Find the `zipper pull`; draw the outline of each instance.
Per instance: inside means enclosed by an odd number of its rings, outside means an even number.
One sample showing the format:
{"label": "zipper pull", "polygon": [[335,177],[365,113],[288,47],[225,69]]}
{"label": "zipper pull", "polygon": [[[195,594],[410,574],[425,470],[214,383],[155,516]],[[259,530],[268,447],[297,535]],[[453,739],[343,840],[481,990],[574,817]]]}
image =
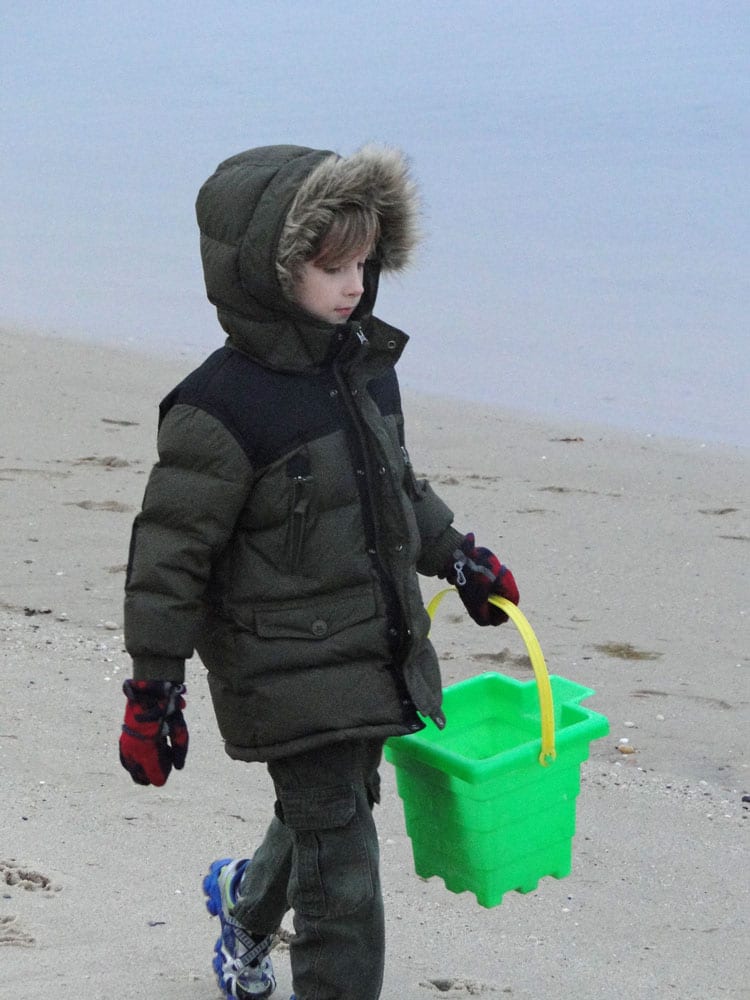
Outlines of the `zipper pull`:
{"label": "zipper pull", "polygon": [[369,342],[362,328],[358,323],[353,326],[353,331],[357,337],[361,345],[363,346]]}

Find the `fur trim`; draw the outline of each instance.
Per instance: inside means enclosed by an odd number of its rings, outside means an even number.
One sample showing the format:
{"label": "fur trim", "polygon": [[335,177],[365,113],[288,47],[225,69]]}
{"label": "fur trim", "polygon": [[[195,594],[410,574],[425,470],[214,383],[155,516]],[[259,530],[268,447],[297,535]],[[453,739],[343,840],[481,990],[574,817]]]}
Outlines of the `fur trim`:
{"label": "fur trim", "polygon": [[282,287],[288,288],[296,268],[313,255],[313,248],[339,206],[355,203],[374,209],[379,218],[381,231],[376,250],[376,257],[382,271],[402,271],[408,264],[419,240],[418,223],[419,202],[416,185],[410,177],[408,164],[404,155],[396,149],[368,144],[347,158],[332,154],[316,166],[302,183],[289,209],[279,242],[276,268]]}

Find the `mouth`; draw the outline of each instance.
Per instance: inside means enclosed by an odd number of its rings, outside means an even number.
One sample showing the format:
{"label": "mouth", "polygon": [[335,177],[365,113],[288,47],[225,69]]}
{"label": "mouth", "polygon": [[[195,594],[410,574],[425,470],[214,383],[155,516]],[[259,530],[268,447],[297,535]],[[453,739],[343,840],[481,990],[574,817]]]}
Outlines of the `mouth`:
{"label": "mouth", "polygon": [[353,307],[339,307],[334,310],[335,313],[340,316],[347,317],[354,311]]}

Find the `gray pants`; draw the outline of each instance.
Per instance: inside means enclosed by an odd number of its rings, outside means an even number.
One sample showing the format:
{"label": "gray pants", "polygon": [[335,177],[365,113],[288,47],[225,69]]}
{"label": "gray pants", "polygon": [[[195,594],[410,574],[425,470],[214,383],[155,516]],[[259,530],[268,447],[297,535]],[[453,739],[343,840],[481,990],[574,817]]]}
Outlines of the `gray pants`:
{"label": "gray pants", "polygon": [[272,934],[277,930],[287,909],[293,908],[295,934],[290,950],[294,989],[297,1000],[377,1000],[381,993],[384,962],[384,916],[379,871],[379,848],[371,807],[379,800],[379,767],[383,741],[360,741],[328,746],[311,752],[270,762],[267,766],[277,792],[276,815],[242,880],[234,915],[252,934]]}

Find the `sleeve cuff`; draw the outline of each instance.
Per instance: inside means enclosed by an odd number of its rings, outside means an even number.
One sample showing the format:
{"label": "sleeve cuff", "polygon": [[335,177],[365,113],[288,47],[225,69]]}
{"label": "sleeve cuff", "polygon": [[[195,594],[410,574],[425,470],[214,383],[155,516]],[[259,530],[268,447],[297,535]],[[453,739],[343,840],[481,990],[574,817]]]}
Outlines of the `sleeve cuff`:
{"label": "sleeve cuff", "polygon": [[133,658],[133,680],[162,680],[182,684],[185,678],[185,660],[178,658],[155,656],[138,656]]}
{"label": "sleeve cuff", "polygon": [[430,540],[423,550],[417,564],[417,571],[423,575],[444,577],[455,552],[462,545],[465,535],[449,525],[438,538]]}

